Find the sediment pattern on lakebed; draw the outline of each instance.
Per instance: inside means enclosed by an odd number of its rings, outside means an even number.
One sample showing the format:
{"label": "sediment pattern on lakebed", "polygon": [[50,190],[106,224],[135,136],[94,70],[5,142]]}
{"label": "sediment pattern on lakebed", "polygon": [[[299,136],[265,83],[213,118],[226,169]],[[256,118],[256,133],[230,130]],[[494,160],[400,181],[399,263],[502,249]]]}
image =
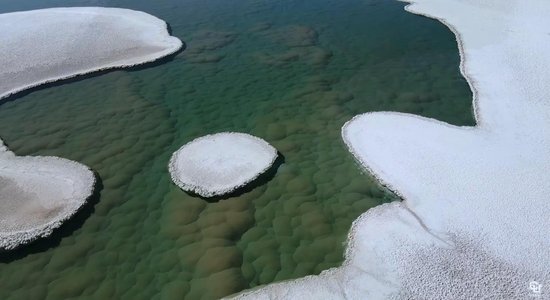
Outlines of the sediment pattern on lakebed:
{"label": "sediment pattern on lakebed", "polygon": [[[0,135],[17,155],[57,155],[84,163],[97,171],[100,179],[99,197],[47,241],[36,243],[16,253],[0,256],[0,299],[88,296],[93,298],[180,299],[213,299],[263,284],[318,273],[343,262],[344,243],[352,221],[369,208],[397,199],[360,170],[340,139],[340,128],[353,116],[366,111],[391,110],[425,115],[459,125],[473,125],[468,86],[458,71],[459,58],[454,37],[441,23],[404,13],[402,3],[387,1],[319,1],[314,5],[291,0],[275,3],[251,1],[191,1],[184,3],[165,1],[113,1],[111,5],[145,11],[170,23],[173,35],[184,40],[188,48],[168,63],[136,71],[117,71],[35,91],[0,105]],[[196,137],[220,131],[246,132],[264,139],[281,152],[285,160],[270,181],[235,198],[211,202],[187,195],[171,182],[166,166],[173,151]],[[40,8],[23,0],[12,10]],[[39,6],[58,5],[64,1],[42,1]],[[78,5],[93,5],[92,1],[80,1]]]}

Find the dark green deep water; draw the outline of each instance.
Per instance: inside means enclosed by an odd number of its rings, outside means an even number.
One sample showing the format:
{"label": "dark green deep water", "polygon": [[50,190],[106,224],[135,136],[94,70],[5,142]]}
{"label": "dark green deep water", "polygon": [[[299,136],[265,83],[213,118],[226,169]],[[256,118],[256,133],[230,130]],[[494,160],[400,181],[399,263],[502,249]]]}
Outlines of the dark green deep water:
{"label": "dark green deep water", "polygon": [[[271,0],[97,1],[5,0],[0,3],[0,12],[59,6],[116,6],[146,11],[169,22],[173,34],[187,43],[187,50],[166,63],[137,70],[115,71],[26,93],[0,105],[0,135],[17,155],[56,155],[79,161],[95,169],[101,180],[98,193],[84,210],[49,238],[14,252],[0,254],[0,299],[58,299],[76,297],[99,299],[213,299],[263,284],[317,273],[342,263],[346,235],[353,220],[370,207],[397,199],[360,171],[339,136],[343,122],[362,112],[388,110],[414,113],[460,125],[472,124],[471,94],[458,69],[459,57],[453,34],[439,22],[404,12],[401,2],[366,0]],[[218,131],[242,131],[264,138],[281,152],[285,161],[270,180],[238,197],[210,202],[184,193],[171,183],[166,166],[172,152],[193,138]]]}

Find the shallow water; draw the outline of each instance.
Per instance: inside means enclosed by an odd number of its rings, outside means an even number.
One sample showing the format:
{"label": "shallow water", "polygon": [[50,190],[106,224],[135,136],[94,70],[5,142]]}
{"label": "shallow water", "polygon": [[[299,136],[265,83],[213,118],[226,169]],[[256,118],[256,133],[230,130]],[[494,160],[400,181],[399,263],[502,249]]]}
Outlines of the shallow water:
{"label": "shallow water", "polygon": [[[186,42],[187,49],[170,61],[157,66],[128,71],[116,71],[26,93],[0,105],[0,135],[14,152],[20,155],[55,155],[77,160],[93,168],[101,179],[99,191],[84,210],[51,237],[17,251],[0,255],[0,299],[56,299],[72,297],[150,299],[211,299],[263,284],[317,273],[342,263],[345,238],[352,221],[369,208],[397,198],[360,171],[339,136],[343,123],[361,112],[387,110],[414,113],[460,125],[473,124],[469,88],[458,71],[459,58],[453,34],[438,22],[404,12],[402,3],[391,1],[320,0],[310,1],[211,0],[169,1],[9,1],[0,4],[0,12],[66,5],[126,7],[146,11],[168,21],[174,34]],[[285,161],[258,186],[230,199],[209,202],[181,191],[170,180],[166,167],[172,152],[195,137],[219,131],[243,131],[263,138],[279,149]]]}

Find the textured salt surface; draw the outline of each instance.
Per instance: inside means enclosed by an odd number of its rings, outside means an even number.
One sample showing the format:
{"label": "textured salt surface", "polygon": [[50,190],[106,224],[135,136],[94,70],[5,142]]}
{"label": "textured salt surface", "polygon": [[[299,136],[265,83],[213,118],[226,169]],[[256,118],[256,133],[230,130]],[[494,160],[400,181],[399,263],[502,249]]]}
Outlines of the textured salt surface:
{"label": "textured salt surface", "polygon": [[200,137],[184,145],[174,153],[169,163],[169,169],[173,182],[184,190],[193,192],[205,197],[212,197],[230,193],[252,181],[272,166],[277,157],[277,150],[260,138],[248,134],[232,132],[224,132]]}
{"label": "textured salt surface", "polygon": [[[548,234],[550,211],[548,173],[550,166],[550,139],[547,133],[550,127],[549,90],[547,84],[550,76],[546,69],[550,64],[548,32],[550,5],[545,1],[485,1],[453,1],[419,0],[406,7],[408,11],[438,19],[451,28],[456,35],[462,60],[461,70],[474,90],[474,106],[478,123],[477,127],[457,127],[432,119],[397,113],[370,113],[358,116],[343,126],[342,135],[350,150],[362,164],[383,183],[401,195],[406,200],[373,208],[356,220],[350,233],[346,260],[342,267],[329,270],[321,274],[244,293],[238,298],[313,299],[319,298],[464,299],[478,299],[482,298],[513,299],[527,298],[533,291],[528,288],[531,280],[547,285],[550,281],[550,240]],[[531,295],[548,297],[548,289],[542,289],[541,294]]]}
{"label": "textured salt surface", "polygon": [[[125,9],[94,7],[79,7],[77,8],[56,8],[0,14],[0,54],[0,66],[0,99],[15,93],[38,85],[100,70],[137,65],[153,61],[176,52],[183,46],[179,39],[168,34],[166,22],[142,12]],[[32,55],[28,55],[29,48],[33,50]]]}
{"label": "textured salt surface", "polygon": [[7,250],[13,249],[22,244],[27,243],[37,238],[47,236],[64,221],[72,216],[86,201],[93,191],[95,180],[93,172],[83,165],[73,161],[56,157],[18,157],[7,149],[0,140],[0,249]]}
{"label": "textured salt surface", "polygon": [[[0,25],[3,29],[0,33],[0,65],[0,99],[34,86],[99,70],[134,65],[152,61],[175,52],[182,46],[181,40],[168,35],[165,22],[147,14],[131,10],[90,7],[86,8],[59,8],[0,14]],[[0,138],[0,249],[13,249],[20,245],[50,234],[81,207],[92,193],[95,181],[93,173],[85,166],[69,160],[56,157],[17,157],[5,147]]]}

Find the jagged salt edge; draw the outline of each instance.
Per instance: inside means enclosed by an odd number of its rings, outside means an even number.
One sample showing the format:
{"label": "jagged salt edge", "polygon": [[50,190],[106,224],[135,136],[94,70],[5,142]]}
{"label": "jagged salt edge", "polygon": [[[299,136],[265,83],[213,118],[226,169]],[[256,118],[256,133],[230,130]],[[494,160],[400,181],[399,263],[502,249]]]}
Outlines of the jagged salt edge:
{"label": "jagged salt edge", "polygon": [[[185,144],[172,154],[168,167],[171,178],[174,183],[183,190],[192,192],[204,197],[215,197],[233,192],[245,186],[256,179],[270,168],[272,167],[278,156],[278,153],[276,149],[264,140],[255,136],[249,134],[236,132],[223,132],[219,133],[211,134],[199,137]],[[197,141],[210,138],[215,135],[221,135],[219,134],[228,135],[244,135],[253,140],[263,147],[265,147],[266,151],[270,152],[271,160],[266,166],[256,173],[256,175],[234,187],[217,190],[209,190],[199,186],[181,181],[177,175],[176,161],[177,161],[181,150],[186,146]]]}
{"label": "jagged salt edge", "polygon": [[[87,69],[74,73],[54,77],[26,85],[27,86],[17,87],[0,95],[0,100],[8,97],[23,91],[29,89],[42,85],[72,78],[101,71],[109,70],[113,70],[132,67],[154,62],[160,59],[175,53],[183,47],[183,44],[181,40],[174,36],[169,35],[168,30],[168,24],[164,21],[152,15],[139,11],[129,9],[117,8],[107,8],[112,11],[117,10],[130,12],[144,15],[155,20],[158,24],[163,23],[163,27],[159,27],[159,32],[162,32],[166,41],[174,44],[160,52],[154,53],[143,57],[143,59],[130,58],[111,63],[101,67]],[[60,8],[41,9],[39,10],[61,10],[66,9],[70,11],[74,10],[76,8],[92,8],[96,9],[100,7],[58,7]],[[128,17],[122,15],[118,17]],[[123,62],[126,61],[131,61],[136,60],[132,62]],[[77,12],[81,14],[86,12]]]}

